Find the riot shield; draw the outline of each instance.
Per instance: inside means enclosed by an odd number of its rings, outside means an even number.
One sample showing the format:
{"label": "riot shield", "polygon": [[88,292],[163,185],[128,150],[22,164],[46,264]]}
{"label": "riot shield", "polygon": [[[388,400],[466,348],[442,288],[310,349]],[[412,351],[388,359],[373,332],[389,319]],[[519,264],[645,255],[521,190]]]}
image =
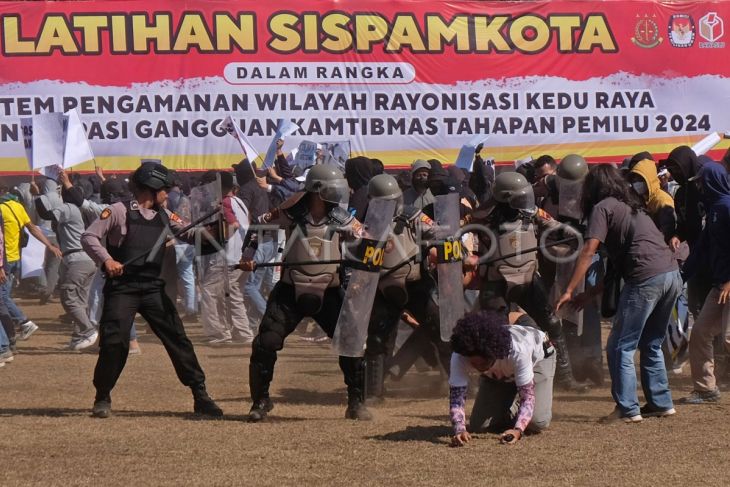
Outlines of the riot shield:
{"label": "riot shield", "polygon": [[[222,199],[222,192],[220,180],[220,176],[216,174],[216,178],[214,181],[196,186],[192,188],[189,199],[191,208],[191,217],[193,221],[197,221],[206,215],[210,214],[221,205]],[[223,250],[222,242],[225,242],[227,229],[222,216],[222,212],[218,212],[199,222],[199,226],[211,228],[213,231],[208,233],[204,232],[197,232],[195,245],[196,247],[196,255],[213,254]]]}
{"label": "riot shield", "polygon": [[437,262],[439,305],[439,312],[441,339],[446,342],[450,340],[455,323],[465,314],[462,263],[462,243],[458,235],[460,224],[460,199],[457,193],[436,196],[434,206],[434,212],[437,228]]}
{"label": "riot shield", "polygon": [[571,180],[557,176],[557,182],[559,198],[558,217],[566,217],[578,221],[582,219],[581,199],[584,180]]}
{"label": "riot shield", "polygon": [[[574,271],[576,261],[557,263],[554,289],[558,293],[567,288]],[[556,317],[574,324],[577,326],[577,335],[581,336],[583,332],[583,310],[577,310],[568,304],[556,312]],[[573,294],[582,294],[585,290],[585,280],[582,280]],[[553,301],[554,303],[557,299],[557,296]]]}
{"label": "riot shield", "polygon": [[364,236],[346,252],[347,265],[353,268],[348,284],[333,338],[333,349],[339,356],[363,357],[371,311],[378,285],[380,268],[382,264],[384,251],[397,202],[375,199],[370,201],[364,224]]}

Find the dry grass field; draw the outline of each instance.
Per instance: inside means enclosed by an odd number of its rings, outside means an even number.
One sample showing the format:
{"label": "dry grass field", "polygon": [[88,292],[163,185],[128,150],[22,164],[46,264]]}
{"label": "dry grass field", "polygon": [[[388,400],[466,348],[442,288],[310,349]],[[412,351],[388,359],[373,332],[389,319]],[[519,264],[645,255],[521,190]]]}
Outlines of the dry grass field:
{"label": "dry grass field", "polygon": [[[113,416],[103,421],[89,417],[94,394],[91,379],[96,356],[64,351],[71,327],[56,323],[60,305],[40,306],[24,301],[23,308],[42,327],[28,342],[20,342],[20,354],[0,371],[0,486],[30,485],[256,485],[391,485],[584,485],[599,486],[730,485],[730,399],[711,406],[677,406],[678,415],[665,419],[646,419],[641,425],[599,424],[598,419],[614,408],[608,387],[595,389],[587,395],[556,393],[554,421],[547,433],[529,437],[512,447],[499,445],[495,434],[479,434],[466,448],[448,448],[447,394],[436,373],[424,374],[413,372],[400,383],[388,383],[392,398],[374,410],[375,421],[363,424],[344,420],[345,400],[344,384],[335,359],[327,346],[307,343],[292,335],[279,359],[272,391],[276,406],[267,423],[246,423],[249,401],[247,384],[249,347],[210,348],[203,345],[199,325],[187,328],[208,378],[208,389],[227,414],[223,421],[197,421],[192,415],[192,399],[188,390],[179,384],[161,344],[148,332],[140,337],[143,355],[130,358],[113,396]],[[691,390],[687,376],[671,378],[675,400]]]}

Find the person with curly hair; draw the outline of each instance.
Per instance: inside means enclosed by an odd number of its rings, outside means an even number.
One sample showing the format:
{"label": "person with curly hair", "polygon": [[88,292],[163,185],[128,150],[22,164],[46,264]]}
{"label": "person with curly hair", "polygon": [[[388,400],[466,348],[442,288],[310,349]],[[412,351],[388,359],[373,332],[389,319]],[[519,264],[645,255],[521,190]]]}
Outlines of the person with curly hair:
{"label": "person with curly hair", "polygon": [[[470,431],[482,430],[501,431],[500,442],[507,444],[515,444],[528,428],[532,432],[540,432],[549,426],[552,416],[552,395],[555,370],[555,352],[545,333],[537,328],[535,322],[526,314],[515,315],[514,325],[510,325],[507,316],[496,311],[487,310],[468,314],[456,323],[451,340],[452,350],[450,384],[450,417],[454,431],[451,446],[462,446],[472,439],[465,425],[465,407],[468,385],[468,372],[472,367],[481,373],[479,387],[470,418]],[[516,414],[512,416],[512,409],[516,400],[520,403]]]}

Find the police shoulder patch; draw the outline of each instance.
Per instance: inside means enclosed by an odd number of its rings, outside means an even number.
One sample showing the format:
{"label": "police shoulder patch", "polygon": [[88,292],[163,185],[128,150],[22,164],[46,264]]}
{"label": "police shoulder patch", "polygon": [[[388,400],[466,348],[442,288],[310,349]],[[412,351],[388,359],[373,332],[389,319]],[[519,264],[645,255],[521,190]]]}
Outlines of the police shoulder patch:
{"label": "police shoulder patch", "polygon": [[184,223],[182,219],[179,216],[172,212],[170,212],[169,217],[169,219],[173,222],[181,225]]}
{"label": "police shoulder patch", "polygon": [[551,215],[547,212],[544,210],[540,208],[538,208],[537,212],[537,216],[542,219],[548,220],[552,220],[553,219]]}
{"label": "police shoulder patch", "polygon": [[112,213],[111,209],[110,208],[106,208],[101,212],[100,217],[101,218],[99,219],[104,220],[110,217]]}
{"label": "police shoulder patch", "polygon": [[433,225],[433,220],[425,214],[421,214],[420,219],[420,221],[428,225]]}

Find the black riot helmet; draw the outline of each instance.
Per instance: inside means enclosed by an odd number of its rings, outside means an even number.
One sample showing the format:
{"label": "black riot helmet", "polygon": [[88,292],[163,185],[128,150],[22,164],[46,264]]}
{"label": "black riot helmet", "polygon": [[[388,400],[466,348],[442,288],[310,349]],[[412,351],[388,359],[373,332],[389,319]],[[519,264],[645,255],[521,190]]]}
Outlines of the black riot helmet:
{"label": "black riot helmet", "polygon": [[172,187],[173,181],[169,171],[164,165],[153,162],[143,162],[140,166],[132,175],[132,181],[134,185],[141,188],[143,187],[154,191],[158,191],[164,188]]}

